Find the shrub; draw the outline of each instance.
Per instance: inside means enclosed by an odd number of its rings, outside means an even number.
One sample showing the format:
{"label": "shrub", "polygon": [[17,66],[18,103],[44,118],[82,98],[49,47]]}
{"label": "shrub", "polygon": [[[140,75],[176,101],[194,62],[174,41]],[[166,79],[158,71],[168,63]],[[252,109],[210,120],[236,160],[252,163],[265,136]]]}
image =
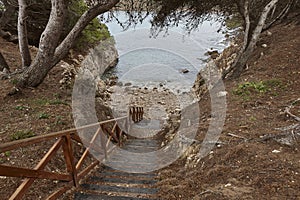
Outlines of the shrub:
{"label": "shrub", "polygon": [[15,132],[13,135],[12,133],[11,140],[19,140],[28,138],[36,136],[36,134],[31,131],[19,131]]}

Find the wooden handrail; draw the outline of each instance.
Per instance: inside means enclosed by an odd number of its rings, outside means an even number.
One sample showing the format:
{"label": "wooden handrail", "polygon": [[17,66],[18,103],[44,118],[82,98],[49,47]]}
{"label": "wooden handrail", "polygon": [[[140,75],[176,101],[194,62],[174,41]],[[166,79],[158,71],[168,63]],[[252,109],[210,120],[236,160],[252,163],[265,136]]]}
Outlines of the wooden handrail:
{"label": "wooden handrail", "polygon": [[[97,166],[100,162],[97,160],[81,171],[82,166],[85,159],[89,154],[89,150],[94,149],[102,150],[100,147],[104,148],[105,157],[110,150],[108,150],[108,142],[101,145],[101,147],[96,145],[95,143],[96,139],[99,135],[102,138],[103,142],[107,133],[109,135],[109,139],[113,138],[120,144],[121,140],[118,136],[122,134],[122,131],[118,125],[119,120],[128,119],[127,115],[126,117],[122,117],[104,121],[76,128],[49,134],[16,141],[0,144],[0,153],[35,144],[53,139],[56,139],[56,141],[34,169],[30,169],[19,167],[0,165],[0,176],[17,177],[25,178],[21,185],[17,189],[9,199],[21,199],[32,184],[37,179],[46,179],[53,180],[68,181],[68,184],[56,192],[51,195],[48,199],[54,199],[69,189],[73,186],[77,187],[80,179],[84,177],[91,170]],[[60,147],[62,147],[68,174],[63,174],[52,172],[44,171],[44,169],[57,152]],[[73,153],[72,142],[71,140],[75,140],[78,143],[82,143],[89,144],[76,165]],[[85,141],[88,139],[78,137],[77,131],[97,126],[99,126],[96,133],[93,136],[91,141]],[[114,122],[111,132],[106,128],[103,130],[105,124],[108,124]]]}
{"label": "wooden handrail", "polygon": [[[0,165],[0,176],[17,177],[25,178],[21,185],[17,189],[9,199],[21,199],[36,179],[47,179],[52,180],[67,181],[67,184],[58,191],[57,191],[47,198],[50,199],[54,199],[74,186],[77,187],[79,184],[79,180],[87,174],[101,162],[97,160],[80,171],[87,156],[88,156],[91,149],[100,151],[104,150],[105,159],[108,154],[115,146],[109,149],[109,143],[112,138],[120,147],[123,131],[118,125],[119,121],[126,119],[123,124],[123,126],[129,127],[128,122],[132,121],[136,123],[143,119],[144,109],[141,107],[134,106],[129,108],[129,115],[92,124],[80,127],[48,134],[11,142],[0,144],[0,153],[12,150],[55,139],[56,141],[36,166],[32,169],[30,169],[19,167]],[[57,152],[60,147],[62,147],[68,174],[64,174],[53,172],[44,171],[46,166]],[[72,144],[72,140],[76,141],[76,143],[83,143],[87,145],[85,150],[76,164],[75,161]],[[78,136],[77,132],[85,129],[99,126],[99,127],[91,139],[81,138]],[[101,139],[101,146],[95,142],[99,136]],[[110,128],[104,125],[114,123]],[[108,135],[108,139],[105,143],[107,135]]]}
{"label": "wooden handrail", "polygon": [[78,131],[104,124],[125,119],[128,117],[126,116],[127,117],[122,117],[114,119],[104,121],[88,125],[76,128],[74,128],[67,130],[57,132],[48,134],[46,135],[37,136],[21,140],[14,141],[2,144],[0,144],[0,153],[23,147],[34,144],[46,141],[68,135],[70,135],[74,134]]}

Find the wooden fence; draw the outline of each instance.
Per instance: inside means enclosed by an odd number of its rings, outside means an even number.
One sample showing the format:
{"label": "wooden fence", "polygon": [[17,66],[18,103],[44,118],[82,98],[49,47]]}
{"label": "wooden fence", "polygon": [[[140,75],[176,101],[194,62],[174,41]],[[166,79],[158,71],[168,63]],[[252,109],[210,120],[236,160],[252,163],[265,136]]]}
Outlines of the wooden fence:
{"label": "wooden fence", "polygon": [[143,107],[133,106],[129,108],[129,115],[131,120],[136,123],[136,122],[140,122],[142,119],[143,121],[144,109]]}

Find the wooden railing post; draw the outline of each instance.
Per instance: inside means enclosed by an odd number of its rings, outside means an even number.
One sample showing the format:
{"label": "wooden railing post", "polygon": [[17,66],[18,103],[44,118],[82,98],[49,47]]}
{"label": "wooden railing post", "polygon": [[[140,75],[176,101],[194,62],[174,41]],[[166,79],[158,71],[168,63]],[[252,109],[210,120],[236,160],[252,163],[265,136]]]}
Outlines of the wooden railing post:
{"label": "wooden railing post", "polygon": [[74,161],[74,157],[72,147],[71,136],[69,135],[65,135],[67,136],[63,136],[64,140],[65,140],[63,144],[63,150],[66,163],[67,169],[69,173],[72,177],[73,181],[75,187],[78,187],[79,185],[77,174],[76,166]]}
{"label": "wooden railing post", "polygon": [[139,122],[144,119],[143,118],[144,111],[143,107],[132,106],[134,107],[130,107],[129,110],[129,118],[132,119],[133,122]]}

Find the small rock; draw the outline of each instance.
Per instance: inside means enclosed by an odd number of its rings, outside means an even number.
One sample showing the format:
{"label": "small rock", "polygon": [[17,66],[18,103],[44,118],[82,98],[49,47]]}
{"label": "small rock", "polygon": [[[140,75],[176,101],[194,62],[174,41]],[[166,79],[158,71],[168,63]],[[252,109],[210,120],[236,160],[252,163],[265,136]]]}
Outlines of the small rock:
{"label": "small rock", "polygon": [[131,83],[125,83],[124,86],[131,86],[133,84]]}
{"label": "small rock", "polygon": [[84,60],[84,56],[82,55],[78,55],[78,57],[79,61],[83,61]]}
{"label": "small rock", "polygon": [[272,153],[280,153],[282,151],[277,150],[273,150]]}
{"label": "small rock", "polygon": [[186,69],[182,69],[181,72],[182,73],[184,74],[189,73],[189,70],[185,68]]}
{"label": "small rock", "polygon": [[267,36],[272,36],[272,32],[269,31],[265,32],[267,33]]}
{"label": "small rock", "polygon": [[263,48],[267,48],[268,47],[267,44],[262,44],[262,45]]}
{"label": "small rock", "polygon": [[220,55],[218,51],[216,50],[212,50],[214,51],[209,51],[206,53],[205,54],[205,55],[209,55],[212,59],[215,59]]}
{"label": "small rock", "polygon": [[232,185],[233,184],[229,183],[224,186],[226,187],[231,187]]}
{"label": "small rock", "polygon": [[166,103],[162,101],[159,101],[158,104],[165,105],[166,105]]}
{"label": "small rock", "polygon": [[223,97],[227,95],[229,93],[225,91],[222,91],[218,93],[217,96],[219,97]]}
{"label": "small rock", "polygon": [[80,63],[77,59],[73,58],[72,60],[75,64],[80,65]]}
{"label": "small rock", "polygon": [[117,82],[117,84],[116,85],[120,87],[124,86],[123,85],[123,83],[121,82]]}

